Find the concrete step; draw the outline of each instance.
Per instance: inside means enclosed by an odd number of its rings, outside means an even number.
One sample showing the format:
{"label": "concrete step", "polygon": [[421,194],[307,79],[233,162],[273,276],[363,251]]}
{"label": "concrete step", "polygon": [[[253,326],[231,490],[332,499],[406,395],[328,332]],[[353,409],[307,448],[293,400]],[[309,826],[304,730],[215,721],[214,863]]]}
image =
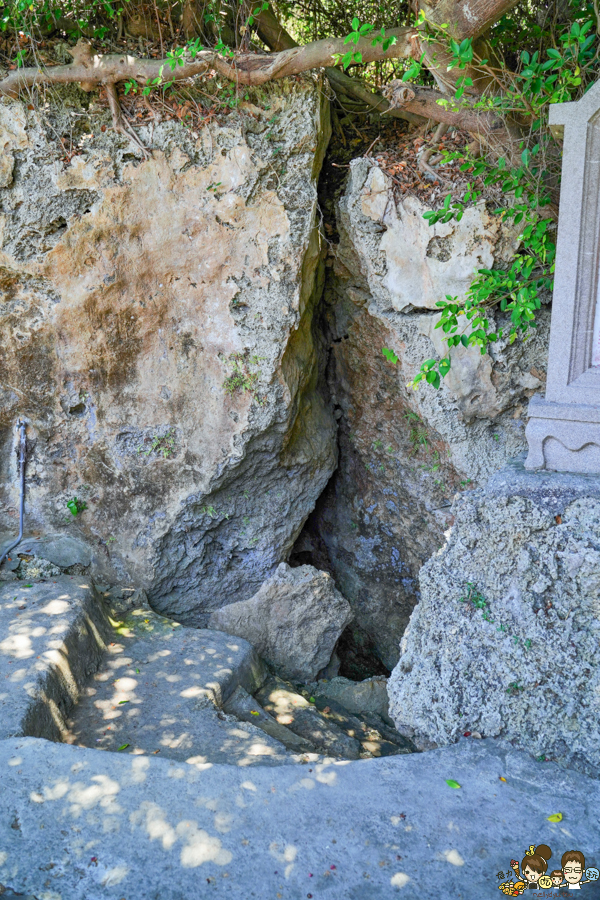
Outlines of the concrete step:
{"label": "concrete step", "polygon": [[[132,597],[122,597],[110,611],[90,581],[81,577],[63,577],[43,582],[6,582],[0,585],[0,738],[29,735],[134,755],[162,754],[200,768],[217,763],[247,766],[302,763],[303,757],[289,752],[283,744],[254,726],[225,714],[220,707],[239,686],[253,692],[264,682],[268,671],[248,642],[217,632],[183,627],[152,612],[148,606],[131,609]],[[137,601],[145,603],[143,592],[138,592]]]}
{"label": "concrete step", "polygon": [[240,686],[223,706],[224,711],[234,716],[238,719],[255,725],[266,733],[280,742],[292,752],[315,755],[317,749],[308,741],[297,735],[285,726],[281,724],[264,710],[257,700],[251,696]]}
{"label": "concrete step", "polygon": [[[158,756],[135,756],[80,748],[33,738],[0,741],[0,883],[11,891],[46,900],[184,900],[194,897],[227,900],[353,900],[482,900],[499,896],[497,874],[508,872],[511,858],[522,859],[531,844],[547,843],[552,849],[551,867],[560,867],[561,853],[574,848],[584,852],[587,867],[600,863],[600,784],[581,774],[544,763],[493,740],[462,739],[458,744],[440,750],[354,762],[326,760],[315,765],[266,767],[212,766],[202,769]],[[599,881],[582,886],[581,898],[599,900]],[[548,816],[561,811],[561,823],[548,822]],[[445,779],[454,779],[461,788],[449,788]]]}
{"label": "concrete step", "polygon": [[0,738],[25,734],[61,741],[67,732],[67,718],[89,677],[100,665],[106,646],[112,638],[112,631],[105,608],[91,582],[84,578],[63,576],[48,582],[28,583],[17,581],[0,584]]}
{"label": "concrete step", "polygon": [[256,698],[267,712],[274,717],[276,721],[309,742],[321,752],[337,758],[352,759],[359,759],[361,750],[359,741],[345,732],[333,721],[326,718],[301,694],[290,684],[273,675],[256,694]]}
{"label": "concrete step", "polygon": [[264,665],[248,642],[216,631],[183,627],[144,608],[127,611],[119,620],[110,620],[115,632],[103,662],[85,690],[70,720],[67,742],[98,749],[137,755],[160,755],[202,768],[217,763],[247,766],[259,764],[275,765],[296,762],[281,743],[254,726],[226,714],[220,709],[239,686],[250,692],[255,691],[268,676]]}

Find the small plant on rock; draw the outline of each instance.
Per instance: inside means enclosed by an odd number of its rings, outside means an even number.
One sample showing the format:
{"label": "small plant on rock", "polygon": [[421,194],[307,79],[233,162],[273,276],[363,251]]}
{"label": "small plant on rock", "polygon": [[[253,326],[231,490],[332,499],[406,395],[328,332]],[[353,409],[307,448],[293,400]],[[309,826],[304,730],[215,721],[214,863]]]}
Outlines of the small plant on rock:
{"label": "small plant on rock", "polygon": [[409,439],[416,454],[421,447],[427,450],[429,445],[429,437],[427,429],[424,423],[416,413],[410,411],[405,413],[404,417],[410,425]]}
{"label": "small plant on rock", "polygon": [[484,610],[488,606],[488,602],[485,598],[475,587],[473,583],[467,583],[467,596],[459,598],[460,602],[471,602],[476,609]]}
{"label": "small plant on rock", "polygon": [[79,500],[76,496],[67,502],[67,507],[73,516],[75,517],[80,514],[88,508],[85,500]]}
{"label": "small plant on rock", "polygon": [[240,353],[234,353],[229,356],[228,363],[232,368],[232,372],[225,380],[223,384],[226,392],[232,395],[239,391],[243,393],[247,392],[255,397],[256,386],[261,373],[259,369],[253,371],[252,368],[257,366],[261,358],[255,355],[251,356]]}
{"label": "small plant on rock", "polygon": [[175,436],[174,429],[170,429],[165,435],[155,435],[151,440],[150,447],[146,449],[138,448],[138,453],[144,456],[148,456],[155,452],[163,456],[163,458],[167,458],[174,452],[175,444]]}

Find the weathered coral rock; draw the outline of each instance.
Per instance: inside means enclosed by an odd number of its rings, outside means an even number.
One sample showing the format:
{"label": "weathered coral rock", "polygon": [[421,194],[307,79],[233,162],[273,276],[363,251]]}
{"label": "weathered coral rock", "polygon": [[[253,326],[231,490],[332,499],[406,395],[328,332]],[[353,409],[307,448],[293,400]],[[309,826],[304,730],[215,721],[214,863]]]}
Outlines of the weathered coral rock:
{"label": "weathered coral rock", "polygon": [[320,670],[327,666],[339,636],[352,617],[350,606],[336,589],[330,576],[309,566],[293,568],[282,562],[272,577],[250,599],[225,606],[213,613],[210,620],[210,627],[244,638],[252,644],[263,658],[285,676],[302,681],[312,681]]}
{"label": "weathered coral rock", "polygon": [[[297,544],[297,561],[312,561],[332,573],[340,590],[351,604],[356,618],[356,641],[368,641],[388,670],[398,662],[400,639],[419,595],[417,576],[420,566],[444,544],[444,535],[452,522],[450,505],[455,492],[477,486],[525,448],[525,415],[527,399],[545,382],[549,316],[545,307],[538,314],[539,326],[526,342],[497,341],[483,357],[478,348],[454,348],[450,374],[439,391],[422,384],[416,392],[407,386],[424,360],[443,352],[438,312],[428,311],[448,293],[463,296],[479,266],[504,263],[515,236],[481,205],[468,211],[461,222],[430,228],[422,217],[425,208],[415,198],[395,200],[390,181],[373,162],[361,159],[351,162],[348,184],[338,208],[339,243],[325,297],[332,348],[328,378],[339,421],[340,464]],[[394,366],[382,355],[383,346],[394,350],[400,362]]]}
{"label": "weathered coral rock", "polygon": [[[17,416],[27,417],[29,446],[26,524],[33,536],[68,528],[93,550],[92,570],[110,581],[126,581],[147,589],[153,608],[200,626],[224,600],[249,598],[286,556],[336,464],[335,425],[319,375],[311,325],[320,272],[316,183],[329,134],[328,109],[318,83],[308,78],[263,88],[250,104],[208,123],[199,133],[171,121],[139,129],[140,139],[154,149],[143,161],[125,138],[100,127],[109,114],[94,99],[87,118],[72,90],[64,90],[55,108],[32,110],[6,98],[0,102],[2,248],[0,255],[0,531],[17,532],[18,491],[13,451]],[[75,496],[87,502],[87,510],[72,520],[65,504]]]}
{"label": "weathered coral rock", "polygon": [[361,159],[354,161],[350,191],[346,196],[345,208],[353,226],[353,241],[363,263],[363,270],[373,295],[386,301],[387,307],[399,312],[416,308],[437,309],[436,303],[448,295],[464,298],[477,270],[508,259],[518,244],[518,231],[503,224],[498,216],[490,215],[485,208],[485,203],[466,209],[461,220],[429,225],[423,214],[428,209],[413,195],[396,202],[393,196],[391,179],[380,168]]}
{"label": "weathered coral rock", "polygon": [[402,640],[400,661],[389,680],[390,712],[399,730],[422,747],[449,744],[466,732],[508,739],[516,746],[598,776],[600,768],[600,480],[583,476],[526,473],[519,463],[493,477],[485,488],[463,495],[454,505],[455,522],[446,545],[420,572],[421,597]]}

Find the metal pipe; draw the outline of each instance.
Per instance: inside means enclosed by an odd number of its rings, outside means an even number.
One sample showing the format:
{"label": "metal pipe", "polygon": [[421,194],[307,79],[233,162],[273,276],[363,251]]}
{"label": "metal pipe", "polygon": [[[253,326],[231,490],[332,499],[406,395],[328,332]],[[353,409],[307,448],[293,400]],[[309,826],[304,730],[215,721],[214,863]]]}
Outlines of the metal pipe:
{"label": "metal pipe", "polygon": [[8,555],[21,541],[23,536],[24,520],[25,473],[26,455],[27,448],[26,429],[26,424],[22,420],[18,420],[17,425],[20,431],[20,446],[19,453],[20,475],[20,521],[19,534],[17,538],[5,551],[0,558],[0,566]]}

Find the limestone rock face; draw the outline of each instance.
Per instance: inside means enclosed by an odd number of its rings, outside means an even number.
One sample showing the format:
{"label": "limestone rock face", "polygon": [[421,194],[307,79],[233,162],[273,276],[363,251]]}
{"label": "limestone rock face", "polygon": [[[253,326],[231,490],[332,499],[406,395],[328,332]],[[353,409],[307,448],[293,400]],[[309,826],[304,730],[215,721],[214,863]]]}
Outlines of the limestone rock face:
{"label": "limestone rock face", "polygon": [[[110,120],[96,101],[87,121],[66,90],[55,109],[28,111],[23,104],[5,99],[0,103],[0,136],[5,148],[1,170],[0,334],[0,532],[16,533],[18,493],[14,460],[15,420],[27,417],[29,447],[26,534],[33,537],[67,529],[90,547],[92,570],[113,581],[129,581],[147,589],[153,608],[199,626],[222,601],[250,597],[288,552],[336,463],[335,425],[319,375],[311,325],[320,276],[316,183],[329,134],[328,110],[318,84],[309,78],[262,89],[256,98],[195,132],[169,120],[138,133],[152,149],[151,158],[141,161],[126,139],[99,127]],[[78,140],[67,155],[55,135],[72,133],[70,102],[77,111]],[[88,508],[74,519],[65,504],[76,495]]]}
{"label": "limestone rock face", "polygon": [[600,481],[579,476],[530,474],[518,464],[493,477],[485,488],[463,495],[454,506],[455,522],[446,545],[420,572],[421,598],[412,615],[401,644],[401,658],[388,683],[390,713],[399,730],[422,747],[452,743],[467,731],[486,737],[503,737],[518,747],[597,776],[600,772]]}
{"label": "limestone rock face", "polygon": [[[439,392],[424,384],[416,391],[406,387],[424,361],[443,351],[434,304],[448,293],[463,295],[481,265],[502,264],[515,237],[481,206],[468,211],[461,222],[430,228],[422,217],[425,209],[416,198],[397,200],[392,194],[390,180],[369,160],[352,161],[348,183],[338,209],[339,242],[325,296],[332,350],[328,372],[331,393],[339,420],[340,464],[298,543],[298,561],[310,561],[331,572],[355,614],[357,644],[368,644],[389,670],[398,662],[400,639],[419,595],[418,570],[442,545],[452,520],[450,505],[455,492],[475,488],[525,448],[525,416],[528,398],[545,383],[549,316],[545,308],[538,313],[539,327],[526,342],[497,341],[485,357],[475,348],[453,350],[451,372]],[[380,350],[391,347],[400,360],[396,367],[387,361]]]}
{"label": "limestone rock face", "polygon": [[286,677],[302,681],[312,681],[329,662],[337,639],[352,617],[350,606],[336,589],[330,576],[309,566],[293,568],[282,562],[271,578],[250,599],[225,606],[211,615],[210,627],[248,640],[265,660]]}
{"label": "limestone rock face", "polygon": [[494,263],[508,260],[518,243],[518,232],[502,224],[498,216],[489,215],[484,204],[466,209],[461,220],[429,225],[423,214],[428,208],[417,198],[411,195],[397,202],[393,197],[391,179],[377,166],[358,159],[353,166],[351,186],[343,205],[352,228],[353,241],[363,263],[363,271],[372,293],[388,307],[397,312],[419,308],[437,310],[436,302],[448,296],[464,298],[476,271],[481,268],[491,268]]}

